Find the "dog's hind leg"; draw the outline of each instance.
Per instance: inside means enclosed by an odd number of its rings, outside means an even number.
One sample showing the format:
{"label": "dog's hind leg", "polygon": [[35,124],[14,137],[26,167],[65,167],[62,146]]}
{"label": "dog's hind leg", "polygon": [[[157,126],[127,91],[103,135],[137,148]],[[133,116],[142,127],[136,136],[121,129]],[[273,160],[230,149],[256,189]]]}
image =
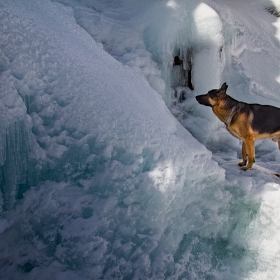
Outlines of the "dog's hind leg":
{"label": "dog's hind leg", "polygon": [[242,141],[242,162],[239,162],[238,165],[241,166],[245,166],[247,162],[247,150],[246,145],[244,141]]}
{"label": "dog's hind leg", "polygon": [[278,141],[278,147],[280,151],[280,141]]}

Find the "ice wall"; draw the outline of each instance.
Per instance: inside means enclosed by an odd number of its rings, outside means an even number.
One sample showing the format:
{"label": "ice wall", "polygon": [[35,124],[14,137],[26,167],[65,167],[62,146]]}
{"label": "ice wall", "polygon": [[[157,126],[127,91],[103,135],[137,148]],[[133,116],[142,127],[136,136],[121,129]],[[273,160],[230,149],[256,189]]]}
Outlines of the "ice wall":
{"label": "ice wall", "polygon": [[[166,94],[172,97],[172,84],[173,74],[178,67],[173,67],[173,59],[176,54],[183,60],[183,68],[186,72],[192,66],[192,74],[190,78],[193,86],[197,92],[206,92],[209,87],[213,87],[221,82],[221,75],[223,68],[221,49],[223,45],[223,37],[221,33],[222,25],[218,15],[211,7],[199,1],[168,1],[164,9],[167,11],[160,13],[163,18],[156,18],[146,30],[146,40],[149,50],[153,53],[161,67],[163,75],[167,84],[167,89]],[[155,33],[160,39],[155,41]],[[166,26],[162,29],[162,21]],[[171,105],[170,99],[167,103]],[[180,86],[187,86],[181,83]]]}

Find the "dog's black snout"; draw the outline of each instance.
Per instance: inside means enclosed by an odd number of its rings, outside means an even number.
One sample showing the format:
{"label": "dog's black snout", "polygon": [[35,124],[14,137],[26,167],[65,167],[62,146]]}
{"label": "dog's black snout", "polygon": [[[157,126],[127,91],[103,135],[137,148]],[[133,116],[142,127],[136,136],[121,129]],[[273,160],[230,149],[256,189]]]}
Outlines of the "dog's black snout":
{"label": "dog's black snout", "polygon": [[208,95],[198,95],[200,96],[196,96],[196,100],[197,100],[199,104],[206,106],[211,106],[210,102],[209,101]]}
{"label": "dog's black snout", "polygon": [[199,104],[200,102],[201,104],[201,96],[197,96],[195,97]]}

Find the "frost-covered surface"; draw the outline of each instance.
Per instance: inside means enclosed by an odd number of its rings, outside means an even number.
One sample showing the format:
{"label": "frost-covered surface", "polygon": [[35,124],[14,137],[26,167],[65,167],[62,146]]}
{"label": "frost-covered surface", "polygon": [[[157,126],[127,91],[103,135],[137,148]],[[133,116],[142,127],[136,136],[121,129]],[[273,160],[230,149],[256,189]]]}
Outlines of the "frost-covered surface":
{"label": "frost-covered surface", "polygon": [[[130,0],[108,1],[81,0],[31,1],[10,0],[0,2],[0,138],[0,204],[0,276],[5,279],[279,279],[280,264],[279,221],[279,180],[271,171],[280,172],[280,154],[275,144],[268,140],[257,143],[255,166],[247,172],[239,170],[237,164],[241,149],[240,143],[229,134],[209,109],[198,104],[194,97],[220,85],[225,81],[229,84],[228,93],[237,99],[280,106],[280,83],[279,55],[280,25],[278,18],[267,12],[267,7],[278,8],[275,2],[211,0],[202,2],[197,0],[135,1]],[[191,54],[193,91],[184,87],[184,77],[189,66],[185,63]],[[179,55],[185,64],[173,67],[174,55]]]}

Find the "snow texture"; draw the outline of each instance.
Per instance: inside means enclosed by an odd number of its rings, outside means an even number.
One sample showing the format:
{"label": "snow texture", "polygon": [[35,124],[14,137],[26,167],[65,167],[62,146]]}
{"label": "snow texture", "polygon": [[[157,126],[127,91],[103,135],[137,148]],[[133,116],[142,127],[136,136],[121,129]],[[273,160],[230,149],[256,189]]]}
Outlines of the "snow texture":
{"label": "snow texture", "polygon": [[[280,154],[275,143],[270,140],[256,142],[256,162],[251,170],[244,172],[237,166],[241,153],[241,143],[229,134],[210,109],[197,103],[195,96],[219,87],[224,81],[229,85],[228,94],[236,99],[253,103],[269,104],[280,107],[280,22],[276,12],[280,9],[278,1],[228,0],[145,0],[141,1],[125,0],[110,1],[86,0],[10,0],[0,2],[0,156],[0,279],[7,279],[251,279],[279,279],[280,264],[279,179],[273,173],[280,173]],[[187,86],[189,70],[194,90]],[[181,65],[173,65],[175,55],[182,61]]]}

